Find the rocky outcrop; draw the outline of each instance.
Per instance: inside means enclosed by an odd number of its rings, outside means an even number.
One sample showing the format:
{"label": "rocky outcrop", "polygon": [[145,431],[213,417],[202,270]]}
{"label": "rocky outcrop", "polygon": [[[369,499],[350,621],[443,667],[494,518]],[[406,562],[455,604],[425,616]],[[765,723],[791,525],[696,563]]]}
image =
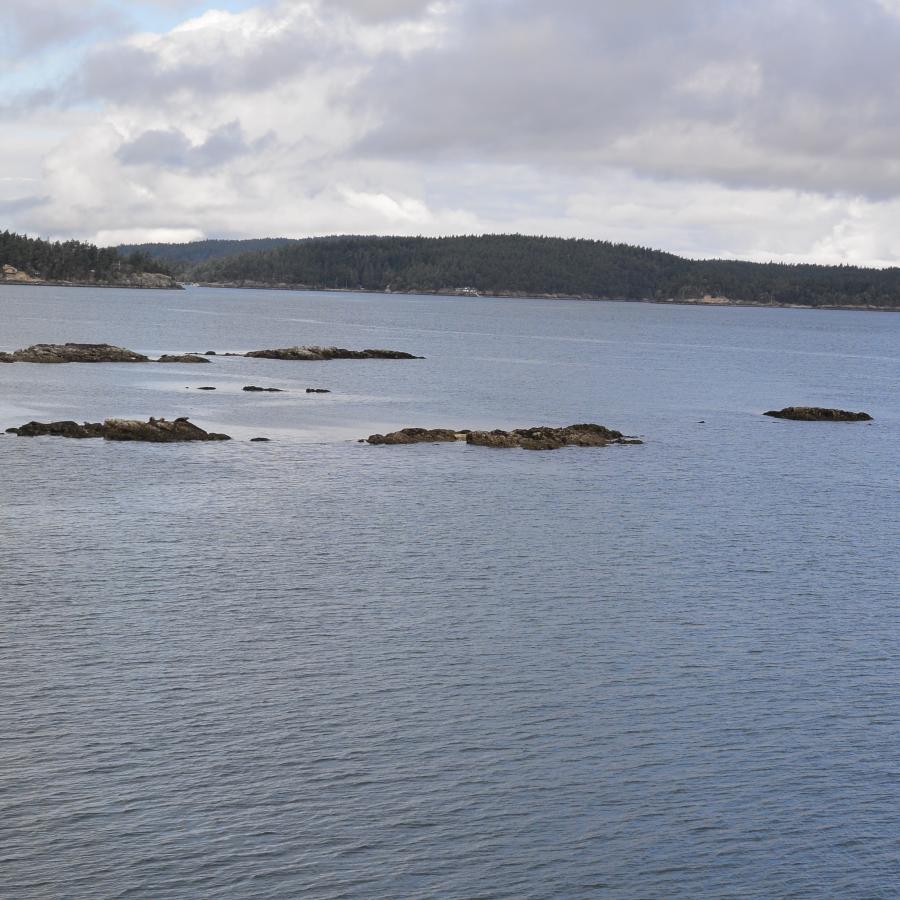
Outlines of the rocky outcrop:
{"label": "rocky outcrop", "polygon": [[124,275],[116,278],[114,282],[115,286],[150,289],[174,289],[179,290],[184,288],[174,278],[166,274],[141,272]]}
{"label": "rocky outcrop", "polygon": [[306,388],[305,391],[307,394],[312,393],[328,393],[332,392],[328,389],[316,388]]}
{"label": "rocky outcrop", "polygon": [[133,441],[163,443],[194,441],[214,441],[231,440],[228,435],[207,432],[192,423],[184,416],[170,422],[163,418],[158,419],[151,417],[148,421],[117,419],[108,419],[102,423],[84,423],[80,425],[73,421],[65,421],[48,423],[30,422],[20,427],[7,429],[8,433],[29,437],[47,435],[75,438],[103,438],[110,441]]}
{"label": "rocky outcrop", "polygon": [[547,450],[558,449],[566,446],[601,447],[614,443],[621,444],[642,444],[639,439],[627,437],[620,432],[592,423],[582,423],[560,428],[546,427],[538,427],[505,431],[499,430],[489,431],[470,431],[465,438],[467,443],[473,445],[500,448],[518,448],[532,450]]}
{"label": "rocky outcrop", "polygon": [[451,442],[464,439],[464,435],[449,429],[404,428],[398,431],[386,434],[373,434],[366,439],[368,443],[392,445],[420,443]]}
{"label": "rocky outcrop", "polygon": [[319,361],[339,359],[422,359],[406,352],[380,349],[368,349],[356,351],[335,347],[305,346],[296,346],[287,348],[250,351],[243,355],[247,357],[297,361]]}
{"label": "rocky outcrop", "polygon": [[642,444],[639,439],[628,437],[619,432],[596,424],[584,423],[561,428],[545,427],[511,430],[477,431],[442,429],[407,428],[387,434],[375,434],[366,439],[368,443],[396,445],[402,444],[462,441],[472,445],[499,448],[518,448],[534,450],[557,449],[566,446],[599,447],[613,443],[624,444]]}
{"label": "rocky outcrop", "polygon": [[763,414],[767,416],[800,421],[872,421],[872,416],[864,412],[854,412],[838,409],[811,407],[788,407],[780,410],[770,410]]}
{"label": "rocky outcrop", "polygon": [[263,387],[252,385],[248,385],[250,386],[245,386],[241,389],[246,392],[285,392],[281,389],[270,387]]}
{"label": "rocky outcrop", "polygon": [[38,344],[6,354],[8,358],[4,361],[39,363],[63,363],[76,362],[85,363],[108,362],[149,362],[148,357],[125,348],[107,344],[91,344],[67,343],[65,344]]}
{"label": "rocky outcrop", "polygon": [[7,433],[29,437],[50,435],[77,439],[88,438],[98,438],[103,437],[103,423],[87,423],[79,424],[73,421],[63,421],[44,423],[33,421],[19,427],[6,429]]}
{"label": "rocky outcrop", "polygon": [[188,353],[190,354],[163,354],[156,362],[167,363],[203,363],[207,364],[211,361],[203,356]]}

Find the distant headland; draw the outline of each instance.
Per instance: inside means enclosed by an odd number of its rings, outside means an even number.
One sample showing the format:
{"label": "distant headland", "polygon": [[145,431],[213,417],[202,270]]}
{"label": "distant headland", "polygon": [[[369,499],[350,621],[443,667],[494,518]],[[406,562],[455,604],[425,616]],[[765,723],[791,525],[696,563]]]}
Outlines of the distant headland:
{"label": "distant headland", "polygon": [[441,237],[339,236],[293,239],[206,240],[183,244],[157,243],[101,248],[77,241],[51,242],[6,232],[0,233],[0,283],[61,284],[122,287],[179,288],[183,282],[215,287],[437,294],[468,296],[534,297],[724,305],[900,311],[900,268],[764,263],[720,259],[692,260],[662,251],[619,243],[510,234]]}

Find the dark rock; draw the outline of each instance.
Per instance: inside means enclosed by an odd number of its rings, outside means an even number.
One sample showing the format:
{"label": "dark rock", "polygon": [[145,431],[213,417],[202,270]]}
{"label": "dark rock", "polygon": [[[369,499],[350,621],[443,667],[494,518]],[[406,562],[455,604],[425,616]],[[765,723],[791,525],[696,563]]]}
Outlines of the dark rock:
{"label": "dark rock", "polygon": [[146,422],[136,420],[108,419],[103,423],[85,423],[81,425],[72,421],[46,423],[30,422],[18,428],[7,429],[7,433],[14,433],[20,436],[33,436],[50,435],[71,438],[102,438],[112,441],[136,441],[166,443],[173,442],[230,440],[229,435],[209,433],[189,422],[186,417],[180,417],[172,422],[152,417]]}
{"label": "dark rock", "polygon": [[57,363],[80,362],[86,363],[105,362],[149,362],[148,357],[123,348],[107,344],[89,344],[67,343],[62,345],[56,344],[36,344],[24,349],[17,350],[11,354],[12,361],[39,363]]}
{"label": "dark rock", "polygon": [[202,386],[197,388],[198,390],[207,391],[212,391],[216,390],[216,387],[212,386]]}
{"label": "dark rock", "polygon": [[274,388],[270,387],[261,387],[253,385],[248,386],[244,386],[241,390],[248,392],[284,392],[283,389]]}
{"label": "dark rock", "polygon": [[837,409],[810,407],[788,407],[783,409],[765,412],[764,415],[778,418],[802,421],[872,421],[872,416],[864,412],[854,412]]}
{"label": "dark rock", "polygon": [[46,435],[80,439],[89,438],[98,438],[103,437],[103,425],[99,423],[84,423],[80,425],[73,421],[62,421],[46,423],[32,421],[20,427],[7,429],[7,433],[11,433],[27,437],[42,436]]}
{"label": "dark rock", "polygon": [[182,354],[178,355],[170,354],[164,354],[156,362],[167,363],[203,363],[208,364],[209,360],[202,356],[194,354]]}
{"label": "dark rock", "polygon": [[406,428],[398,431],[386,434],[373,434],[366,439],[369,444],[384,444],[393,445],[418,443],[451,442],[463,439],[460,435],[450,429],[438,429]]}
{"label": "dark rock", "polygon": [[249,440],[252,442],[269,442],[270,440],[269,438],[263,437],[256,437]]}
{"label": "dark rock", "polygon": [[560,428],[548,427],[538,427],[508,431],[496,430],[488,432],[482,431],[471,431],[466,436],[466,443],[473,445],[500,448],[519,448],[533,450],[545,450],[558,449],[565,446],[600,447],[613,443],[626,444],[642,444],[641,440],[627,437],[620,432],[593,423],[583,423]]}
{"label": "dark rock", "polygon": [[204,355],[209,356],[213,356],[217,355],[216,352],[217,351],[207,350]]}
{"label": "dark rock", "polygon": [[11,353],[4,352],[0,352],[0,363],[12,363],[16,361]]}
{"label": "dark rock", "polygon": [[596,424],[584,423],[559,428],[549,427],[538,427],[525,429],[484,431],[408,428],[384,435],[375,434],[366,439],[371,444],[406,444],[428,442],[445,442],[465,440],[467,444],[499,448],[519,448],[535,450],[557,449],[566,446],[599,447],[613,443],[624,444],[642,444],[640,439],[627,437],[620,432]]}
{"label": "dark rock", "polygon": [[252,351],[245,353],[245,357],[274,359],[296,361],[318,361],[340,359],[419,359],[423,358],[399,351],[379,349],[368,349],[357,351],[334,347],[306,346],[307,347],[296,346],[288,348]]}
{"label": "dark rock", "polygon": [[314,388],[305,388],[306,393],[328,393],[332,392],[328,389]]}

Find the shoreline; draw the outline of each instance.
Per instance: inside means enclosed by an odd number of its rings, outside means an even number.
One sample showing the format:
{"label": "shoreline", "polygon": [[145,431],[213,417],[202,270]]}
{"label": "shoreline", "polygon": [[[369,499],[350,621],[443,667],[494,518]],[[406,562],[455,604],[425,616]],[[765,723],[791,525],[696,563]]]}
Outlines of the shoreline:
{"label": "shoreline", "polygon": [[60,281],[37,279],[22,280],[11,278],[0,278],[0,286],[15,286],[38,287],[44,286],[86,288],[99,288],[108,289],[113,288],[143,290],[185,290],[184,286],[179,282],[173,279],[171,284],[162,285],[158,284],[146,284],[124,283],[65,281]]}
{"label": "shoreline", "polygon": [[190,286],[220,289],[290,291],[377,294],[390,294],[473,298],[574,300],[590,302],[645,303],[660,305],[678,305],[712,307],[740,307],[774,309],[831,310],[874,312],[900,312],[900,306],[853,305],[811,305],[735,300],[719,297],[708,300],[703,298],[663,299],[607,297],[549,293],[531,293],[514,291],[474,293],[433,290],[398,290],[390,291],[356,288],[315,287],[302,284],[273,284],[250,282],[188,282]]}

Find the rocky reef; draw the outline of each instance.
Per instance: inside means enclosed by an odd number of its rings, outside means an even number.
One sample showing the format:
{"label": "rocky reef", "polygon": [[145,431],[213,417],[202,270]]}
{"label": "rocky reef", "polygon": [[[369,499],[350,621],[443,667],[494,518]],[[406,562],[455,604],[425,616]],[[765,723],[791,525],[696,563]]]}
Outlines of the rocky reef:
{"label": "rocky reef", "polygon": [[780,410],[770,410],[763,414],[771,417],[801,421],[872,421],[872,416],[865,412],[855,412],[838,409],[814,407],[787,407]]}
{"label": "rocky reef", "polygon": [[558,449],[566,446],[601,447],[614,443],[621,444],[642,444],[641,440],[624,435],[620,432],[593,423],[582,423],[559,428],[544,426],[506,431],[499,430],[487,431],[470,431],[464,430],[408,428],[386,434],[373,434],[366,439],[367,443],[395,445],[403,444],[463,441],[471,445],[499,448],[517,448],[533,450],[545,450]]}
{"label": "rocky reef", "polygon": [[305,346],[297,346],[287,348],[250,351],[242,355],[247,357],[273,359],[293,361],[319,361],[339,359],[423,359],[411,354],[399,351],[380,349],[366,349],[358,351],[335,347]]}
{"label": "rocky reef", "polygon": [[66,344],[37,344],[9,353],[0,354],[0,361],[9,362],[54,363],[65,363],[76,362],[85,363],[108,362],[149,362],[149,357],[121,347],[105,344],[64,343]]}
{"label": "rocky reef", "polygon": [[189,422],[188,417],[180,417],[171,422],[165,419],[152,417],[147,421],[110,418],[101,423],[87,423],[79,424],[73,421],[63,421],[47,423],[31,422],[19,427],[6,429],[7,433],[28,437],[48,435],[79,439],[90,438],[101,438],[111,441],[133,441],[163,443],[194,441],[214,441],[231,440],[228,435],[208,432]]}
{"label": "rocky reef", "polygon": [[165,354],[159,357],[157,362],[166,363],[203,363],[208,364],[210,361],[205,356],[189,353],[187,354]]}
{"label": "rocky reef", "polygon": [[449,429],[404,428],[400,430],[386,434],[372,434],[365,440],[371,444],[377,444],[394,445],[420,443],[449,442],[465,439],[465,434]]}

